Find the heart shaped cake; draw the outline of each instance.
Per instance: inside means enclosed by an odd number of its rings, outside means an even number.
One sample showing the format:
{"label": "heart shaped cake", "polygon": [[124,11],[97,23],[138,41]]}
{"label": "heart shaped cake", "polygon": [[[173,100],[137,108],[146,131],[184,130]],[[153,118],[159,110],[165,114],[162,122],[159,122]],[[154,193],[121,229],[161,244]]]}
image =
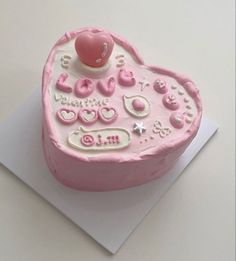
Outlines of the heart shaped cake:
{"label": "heart shaped cake", "polygon": [[155,66],[147,66],[134,47],[125,40],[110,32],[94,28],[85,28],[67,33],[58,40],[50,53],[44,68],[42,89],[43,107],[43,143],[45,155],[50,171],[64,185],[80,190],[101,191],[120,189],[138,185],[160,177],[171,169],[196,135],[200,125],[202,109],[199,93],[193,81],[187,77],[169,70]]}

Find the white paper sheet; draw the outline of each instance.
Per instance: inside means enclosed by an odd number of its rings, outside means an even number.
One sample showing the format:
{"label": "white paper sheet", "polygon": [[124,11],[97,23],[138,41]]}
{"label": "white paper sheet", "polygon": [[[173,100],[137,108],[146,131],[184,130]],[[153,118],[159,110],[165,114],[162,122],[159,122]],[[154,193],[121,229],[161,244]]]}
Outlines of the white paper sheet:
{"label": "white paper sheet", "polygon": [[0,161],[4,165],[22,180],[69,218],[109,251],[114,254],[121,246],[132,232],[161,197],[175,181],[189,163],[217,130],[217,125],[204,117],[198,135],[170,172],[159,179],[140,186],[120,191],[108,192],[88,192],[76,191],[65,187],[58,183],[50,173],[45,162],[42,149],[41,136],[41,99],[40,90],[36,89],[33,93],[23,105],[8,119],[0,125]]}

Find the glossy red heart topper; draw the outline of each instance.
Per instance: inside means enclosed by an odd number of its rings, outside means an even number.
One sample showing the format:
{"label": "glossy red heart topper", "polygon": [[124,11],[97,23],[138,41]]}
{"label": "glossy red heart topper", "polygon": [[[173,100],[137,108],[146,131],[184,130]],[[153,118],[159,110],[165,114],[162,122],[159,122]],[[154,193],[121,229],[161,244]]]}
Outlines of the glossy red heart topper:
{"label": "glossy red heart topper", "polygon": [[83,63],[92,67],[100,67],[106,64],[112,52],[114,44],[113,37],[112,39],[111,35],[105,32],[97,32],[85,31],[80,33],[79,33],[75,41],[75,48],[78,55],[80,59]]}

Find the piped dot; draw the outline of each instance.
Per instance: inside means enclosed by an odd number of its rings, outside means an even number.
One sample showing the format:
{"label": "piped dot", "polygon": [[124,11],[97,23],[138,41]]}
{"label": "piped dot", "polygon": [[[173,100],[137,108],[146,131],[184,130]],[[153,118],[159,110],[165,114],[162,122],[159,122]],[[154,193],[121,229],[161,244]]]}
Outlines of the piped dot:
{"label": "piped dot", "polygon": [[139,99],[135,99],[132,101],[132,105],[134,109],[134,110],[139,111],[144,111],[145,107],[145,104]]}
{"label": "piped dot", "polygon": [[175,112],[171,114],[170,118],[170,122],[174,128],[180,129],[181,128],[184,126],[184,115],[180,112]]}
{"label": "piped dot", "polygon": [[189,112],[187,112],[187,114],[189,117],[193,117],[193,113]]}
{"label": "piped dot", "polygon": [[184,95],[184,91],[183,90],[179,90],[178,93],[180,95]]}
{"label": "piped dot", "polygon": [[188,118],[187,119],[186,117],[185,122],[189,124],[192,123],[192,120]]}

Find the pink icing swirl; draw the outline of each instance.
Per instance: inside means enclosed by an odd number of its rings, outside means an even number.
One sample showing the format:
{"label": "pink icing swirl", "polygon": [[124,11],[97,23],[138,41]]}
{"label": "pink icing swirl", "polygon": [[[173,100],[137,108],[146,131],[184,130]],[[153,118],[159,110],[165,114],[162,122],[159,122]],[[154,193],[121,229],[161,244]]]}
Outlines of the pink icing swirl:
{"label": "pink icing swirl", "polygon": [[95,142],[93,136],[88,134],[86,134],[82,136],[80,140],[82,145],[87,146],[85,147],[89,147],[92,146]]}

